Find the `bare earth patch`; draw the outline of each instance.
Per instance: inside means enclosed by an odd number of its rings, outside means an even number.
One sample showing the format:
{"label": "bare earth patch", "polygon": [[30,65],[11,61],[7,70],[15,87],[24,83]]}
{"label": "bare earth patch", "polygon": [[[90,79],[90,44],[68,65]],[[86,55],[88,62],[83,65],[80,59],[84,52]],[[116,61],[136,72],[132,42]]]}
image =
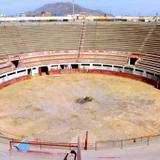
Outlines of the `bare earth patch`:
{"label": "bare earth patch", "polygon": [[[151,86],[141,82],[129,79],[119,77],[95,74],[65,74],[57,77],[55,76],[51,76],[35,77],[30,80],[25,81],[12,85],[0,90],[0,133],[7,136],[16,137],[14,138],[24,137],[39,138],[43,140],[48,140],[60,142],[64,141],[69,142],[77,140],[77,136],[84,136],[86,130],[89,131],[90,142],[97,140],[118,139],[141,136],[152,135],[160,133],[160,91]],[[78,98],[87,96],[93,99],[87,103],[81,104],[75,102]]]}

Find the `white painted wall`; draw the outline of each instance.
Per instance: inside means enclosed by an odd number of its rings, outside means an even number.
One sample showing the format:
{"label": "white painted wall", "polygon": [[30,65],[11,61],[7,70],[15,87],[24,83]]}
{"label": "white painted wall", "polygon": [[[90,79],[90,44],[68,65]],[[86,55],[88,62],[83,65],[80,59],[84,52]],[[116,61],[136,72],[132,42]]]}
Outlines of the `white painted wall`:
{"label": "white painted wall", "polygon": [[[44,66],[48,66],[49,71],[50,70],[53,69],[60,69],[60,65],[67,65],[69,70],[70,68],[71,70],[71,64],[78,64],[80,70],[81,69],[101,69],[105,70],[118,71],[114,66],[118,66],[113,64],[112,65],[110,64],[105,64],[97,63],[95,64],[100,64],[100,66],[96,66],[92,63],[63,63],[61,64],[56,64],[42,65]],[[32,73],[32,76],[36,76],[34,75],[38,74],[39,67],[43,67],[41,66],[35,66],[37,67],[24,68],[20,69],[10,72],[3,74],[0,75],[1,78],[0,79],[0,84],[13,79],[24,76],[28,75],[28,69],[31,69]],[[158,74],[154,73],[153,74],[153,75],[148,74],[147,75],[145,70],[143,70],[143,75],[140,75],[148,78],[154,79],[157,77],[154,77]],[[133,69],[133,74],[138,75],[138,72],[134,71],[139,68],[132,67]],[[106,67],[108,66],[105,67],[104,65],[109,65],[112,67]],[[123,69],[126,67],[124,66],[123,66]],[[6,75],[6,77],[2,77],[3,76]],[[124,70],[123,70],[122,70],[123,73]],[[88,65],[83,65],[86,64]],[[143,69],[138,69],[141,70]],[[150,73],[152,73],[151,71]],[[12,74],[13,73],[15,74]]]}
{"label": "white painted wall", "polygon": [[32,76],[36,76],[34,75],[38,74],[38,68],[40,67],[35,67],[31,69],[32,71]]}

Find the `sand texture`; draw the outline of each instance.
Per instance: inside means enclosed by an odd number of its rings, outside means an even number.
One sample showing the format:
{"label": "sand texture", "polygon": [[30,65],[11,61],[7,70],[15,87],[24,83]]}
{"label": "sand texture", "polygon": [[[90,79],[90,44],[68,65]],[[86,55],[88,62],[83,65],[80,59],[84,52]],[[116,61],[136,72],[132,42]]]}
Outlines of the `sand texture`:
{"label": "sand texture", "polygon": [[[13,137],[15,138],[24,137],[38,138],[42,140],[47,140],[57,142],[72,142],[77,140],[77,136],[81,136],[83,138],[87,129],[89,132],[89,139],[91,143],[97,140],[118,139],[142,136],[160,134],[160,91],[156,89],[152,86],[141,82],[125,78],[119,77],[96,74],[78,74],[65,74],[57,76],[49,76],[35,77],[30,80],[17,83],[0,90],[0,134]],[[80,97],[84,97],[89,96],[94,99],[90,102],[83,104],[76,103],[76,99]]]}

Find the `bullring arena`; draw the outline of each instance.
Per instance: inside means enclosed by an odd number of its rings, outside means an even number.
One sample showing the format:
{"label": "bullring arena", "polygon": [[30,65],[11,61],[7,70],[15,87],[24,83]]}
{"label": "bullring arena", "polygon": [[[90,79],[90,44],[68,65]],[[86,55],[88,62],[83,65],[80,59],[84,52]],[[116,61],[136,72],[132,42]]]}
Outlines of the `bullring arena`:
{"label": "bullring arena", "polygon": [[[21,22],[16,21],[7,23],[1,22],[0,27],[0,114],[0,153],[1,159],[28,159],[64,159],[65,155],[69,152],[71,148],[76,150],[77,154],[77,160],[104,159],[135,159],[148,159],[152,157],[154,160],[159,159],[160,139],[160,66],[160,26],[158,22],[107,22],[75,21],[62,22],[36,21],[32,22],[26,21]],[[15,145],[28,145],[32,148],[26,152],[17,152]],[[32,140],[28,142],[22,142],[21,140],[27,137]]]}

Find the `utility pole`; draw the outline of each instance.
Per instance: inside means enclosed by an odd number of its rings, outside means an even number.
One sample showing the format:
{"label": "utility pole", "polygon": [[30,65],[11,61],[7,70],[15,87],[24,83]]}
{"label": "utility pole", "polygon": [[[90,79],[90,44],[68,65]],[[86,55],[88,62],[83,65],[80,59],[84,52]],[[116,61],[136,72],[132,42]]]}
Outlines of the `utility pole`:
{"label": "utility pole", "polygon": [[73,0],[72,5],[73,3],[73,17],[75,14],[75,1]]}

